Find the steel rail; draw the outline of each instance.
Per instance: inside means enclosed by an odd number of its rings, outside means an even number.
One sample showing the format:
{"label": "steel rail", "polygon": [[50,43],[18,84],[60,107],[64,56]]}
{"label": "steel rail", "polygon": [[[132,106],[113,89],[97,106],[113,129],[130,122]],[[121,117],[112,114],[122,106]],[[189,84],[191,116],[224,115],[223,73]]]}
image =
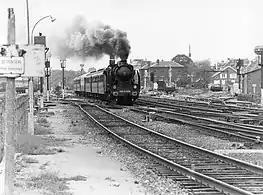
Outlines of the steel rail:
{"label": "steel rail", "polygon": [[[106,127],[100,123],[93,117],[80,105],[78,105],[80,109],[88,115],[95,122],[100,126],[119,139],[130,145],[134,146],[136,149],[154,158],[162,163],[168,164],[172,167],[201,181],[213,186],[222,191],[232,194],[253,194],[251,193],[236,187],[230,185],[215,179],[208,176],[204,176],[204,175],[187,168],[183,166],[168,160],[142,148],[122,138],[115,133],[111,131]],[[186,146],[200,150],[204,153],[206,153],[211,156],[211,155],[221,159],[223,159],[228,162],[242,167],[257,173],[263,174],[263,168],[255,165],[252,165],[248,163],[230,158],[223,155],[213,153],[207,150],[188,144],[153,131],[144,127],[138,125],[134,123],[120,117],[110,112],[95,105],[91,105],[102,111],[107,113],[128,123],[139,128],[159,136],[164,137],[169,140],[179,143],[182,145]],[[224,187],[221,186],[224,185]]]}
{"label": "steel rail", "polygon": [[251,131],[249,132],[257,133],[263,136],[263,129],[259,128],[257,128],[249,126],[245,126],[240,124],[225,122],[226,121],[221,121],[213,119],[205,118],[182,113],[176,113],[173,108],[149,108],[147,109],[152,109],[157,111],[159,112],[168,113],[174,115],[182,116],[192,118],[194,119],[206,121],[219,124],[225,125],[233,127],[240,128],[242,130],[246,130],[244,129]]}
{"label": "steel rail", "polygon": [[[151,100],[156,101],[154,100],[160,101],[160,100],[165,103],[165,102],[169,102],[169,101],[173,103],[174,104],[183,104],[189,106],[194,105],[196,107],[202,106],[206,106],[209,109],[213,108],[217,108],[221,110],[220,107],[220,105],[209,105],[208,102],[197,102],[181,100],[165,98],[158,98],[154,97],[140,96],[141,100]],[[229,105],[225,104],[227,105],[221,105],[228,109],[232,110],[247,111],[256,112],[260,110],[257,108],[250,108],[239,106],[233,105]]]}
{"label": "steel rail", "polygon": [[190,115],[182,113],[176,113],[173,111],[166,110],[161,108],[161,109],[158,110],[161,112],[165,112],[169,113],[173,115],[178,115],[187,117],[199,120],[207,121],[210,122],[220,124],[229,126],[236,127],[243,129],[249,130],[251,132],[261,134],[263,137],[263,130],[260,128],[251,127],[240,125],[235,123],[231,123],[223,121],[221,121],[213,119],[206,118],[195,116]]}
{"label": "steel rail", "polygon": [[200,107],[193,107],[186,105],[180,105],[170,104],[170,105],[164,102],[150,101],[152,100],[147,101],[147,100],[138,99],[136,102],[136,104],[139,104],[140,102],[148,105],[151,104],[158,104],[164,107],[168,106],[169,108],[173,107],[171,106],[184,109],[189,109],[193,110],[192,109],[204,111],[208,111],[216,113],[225,113],[221,110],[210,109],[212,108],[208,109],[207,109]]}
{"label": "steel rail", "polygon": [[[193,122],[188,121],[186,120],[174,118],[169,117],[160,115],[155,113],[155,114],[152,115],[159,117],[159,118],[163,118],[167,120],[174,121],[184,124],[188,125],[205,129],[216,132],[221,133],[232,136],[237,138],[242,139],[246,141],[254,142],[263,143],[263,141],[257,139],[257,137],[247,136],[243,135],[238,132],[237,132],[238,134],[223,130],[221,130],[215,127],[206,126],[204,123],[204,125]],[[145,114],[149,114],[147,113],[149,112],[141,110],[134,108],[130,108],[131,111],[140,112]]]}

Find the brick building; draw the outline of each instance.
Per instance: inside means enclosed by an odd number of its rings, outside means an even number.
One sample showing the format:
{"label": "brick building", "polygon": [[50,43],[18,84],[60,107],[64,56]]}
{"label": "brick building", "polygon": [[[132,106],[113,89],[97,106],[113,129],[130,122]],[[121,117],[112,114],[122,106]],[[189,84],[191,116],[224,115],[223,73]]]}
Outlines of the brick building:
{"label": "brick building", "polygon": [[245,73],[243,79],[243,93],[248,94],[259,96],[260,96],[261,90],[261,71],[260,67],[258,68],[253,70]]}
{"label": "brick building", "polygon": [[212,85],[217,85],[223,87],[224,90],[228,89],[228,87],[229,87],[235,83],[239,83],[238,82],[237,70],[231,66],[227,66],[217,72],[213,75],[212,76],[212,81],[211,79]]}
{"label": "brick building", "polygon": [[140,70],[141,80],[142,85],[145,85],[145,82],[147,82],[147,86],[150,85],[151,85],[152,87],[153,83],[151,80],[149,84],[149,79],[151,76],[154,80],[154,83],[157,83],[159,81],[164,81],[167,83],[168,83],[169,77],[169,69],[171,68],[172,75],[171,80],[173,82],[177,81],[183,73],[185,71],[184,66],[172,61],[158,61],[160,62],[152,63],[153,64],[143,66]]}

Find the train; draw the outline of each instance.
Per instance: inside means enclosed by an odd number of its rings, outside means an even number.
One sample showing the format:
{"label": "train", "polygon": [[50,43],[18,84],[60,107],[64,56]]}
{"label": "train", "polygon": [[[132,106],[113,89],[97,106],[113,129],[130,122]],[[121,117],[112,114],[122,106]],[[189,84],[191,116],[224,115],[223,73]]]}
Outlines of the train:
{"label": "train", "polygon": [[139,96],[141,87],[140,80],[140,76],[139,71],[134,69],[132,65],[127,63],[127,59],[122,59],[115,64],[115,56],[110,55],[109,65],[105,68],[90,72],[77,77],[74,80],[73,88],[76,95],[86,97],[90,97],[110,102],[114,102],[121,105],[133,105],[133,104]]}

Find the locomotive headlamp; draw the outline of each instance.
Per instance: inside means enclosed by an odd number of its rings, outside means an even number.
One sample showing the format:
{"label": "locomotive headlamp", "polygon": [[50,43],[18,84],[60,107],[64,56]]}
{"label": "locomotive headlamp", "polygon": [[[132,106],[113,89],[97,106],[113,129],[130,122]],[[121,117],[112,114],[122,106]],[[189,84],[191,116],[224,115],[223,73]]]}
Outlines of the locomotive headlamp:
{"label": "locomotive headlamp", "polygon": [[115,85],[113,85],[113,89],[117,89],[117,86]]}
{"label": "locomotive headlamp", "polygon": [[134,85],[133,88],[136,89],[137,89],[137,85]]}

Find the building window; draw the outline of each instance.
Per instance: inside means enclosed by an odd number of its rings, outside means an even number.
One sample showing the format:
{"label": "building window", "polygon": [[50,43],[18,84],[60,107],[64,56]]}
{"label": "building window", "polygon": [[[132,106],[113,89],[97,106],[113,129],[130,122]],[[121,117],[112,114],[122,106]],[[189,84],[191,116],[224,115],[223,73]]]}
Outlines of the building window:
{"label": "building window", "polygon": [[223,74],[220,74],[220,78],[227,78],[225,73],[221,73]]}
{"label": "building window", "polygon": [[232,83],[235,83],[235,80],[231,80]]}
{"label": "building window", "polygon": [[225,80],[222,80],[222,85],[225,85],[226,81],[225,83]]}
{"label": "building window", "polygon": [[237,78],[237,74],[235,73],[231,73],[230,76],[230,78]]}
{"label": "building window", "polygon": [[214,80],[214,84],[217,85],[221,84],[220,83],[220,80]]}

